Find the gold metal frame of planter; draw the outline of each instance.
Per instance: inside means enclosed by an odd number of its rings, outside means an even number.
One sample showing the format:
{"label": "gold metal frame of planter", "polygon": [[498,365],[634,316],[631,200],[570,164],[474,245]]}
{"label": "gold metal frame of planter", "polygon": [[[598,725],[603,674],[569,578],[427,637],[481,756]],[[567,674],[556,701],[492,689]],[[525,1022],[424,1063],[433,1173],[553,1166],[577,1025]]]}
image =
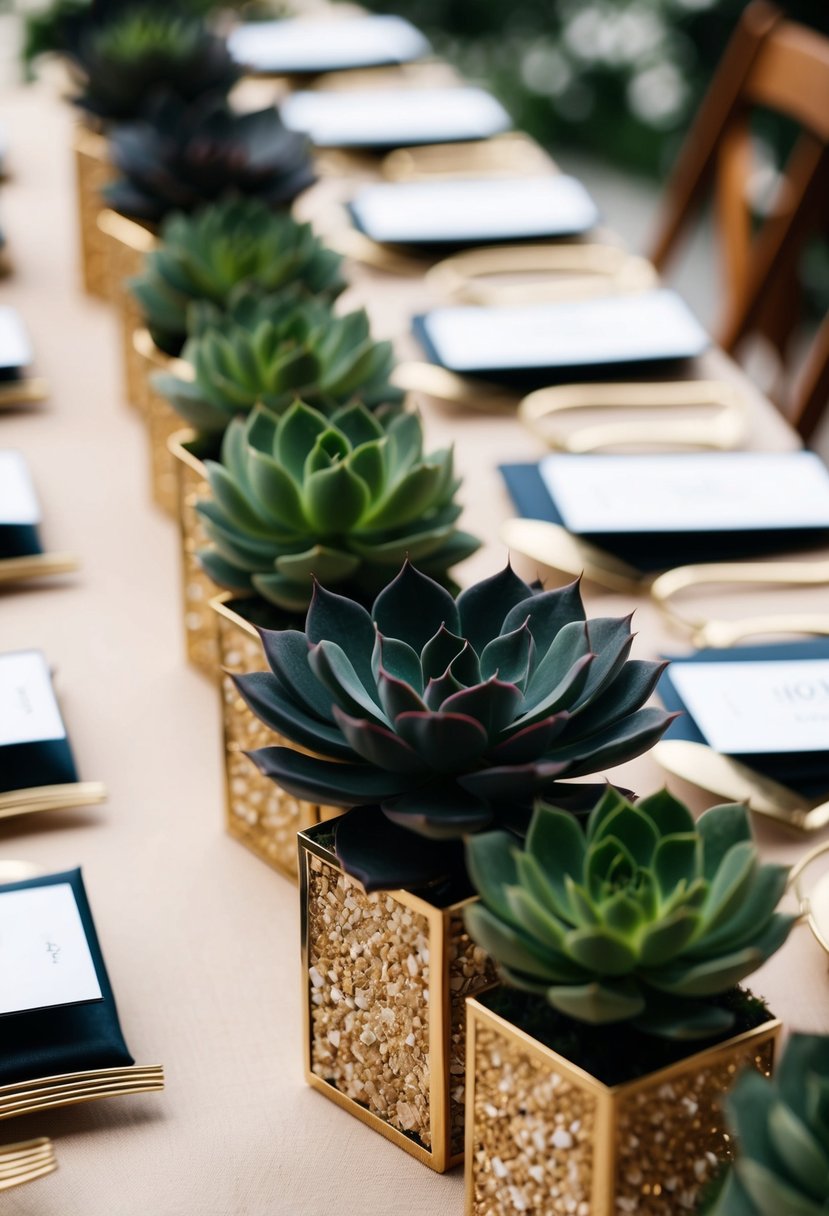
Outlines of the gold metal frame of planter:
{"label": "gold metal frame of planter", "polygon": [[429,982],[428,1023],[430,1075],[430,1132],[433,1147],[429,1149],[320,1077],[312,1069],[312,1023],[309,976],[309,867],[311,857],[317,858],[333,869],[339,869],[335,858],[307,832],[300,832],[298,837],[301,926],[303,1045],[305,1079],[310,1086],[433,1170],[442,1173],[463,1161],[463,1150],[452,1152],[450,1104],[450,1041],[452,1029],[452,1015],[449,979],[449,925],[476,896],[440,909],[406,890],[381,893],[426,919],[429,927]]}
{"label": "gold metal frame of planter", "polygon": [[[456,302],[475,306],[496,307],[591,298],[611,294],[640,292],[656,285],[658,277],[651,263],[617,245],[587,242],[570,244],[544,244],[492,246],[461,252],[438,263],[426,275],[427,282],[440,294]],[[499,276],[528,276],[521,282],[487,282]]]}
{"label": "gold metal frame of planter", "polygon": [[220,590],[203,569],[197,557],[198,550],[210,544],[195,507],[199,500],[209,497],[210,491],[203,463],[188,448],[197,438],[195,431],[184,429],[174,433],[168,440],[168,451],[173,460],[177,483],[178,514],[181,542],[182,614],[187,661],[211,677],[216,679],[219,669],[217,619],[210,602]]}
{"label": "gold metal frame of planter", "polygon": [[[735,384],[723,381],[681,380],[666,382],[571,384],[543,388],[531,393],[522,400],[518,408],[519,421],[548,447],[557,451],[580,454],[621,446],[687,448],[729,450],[737,447],[744,438],[748,416],[748,402]],[[556,420],[563,414],[570,414],[581,410],[642,410],[657,415],[644,420],[626,418],[567,430],[555,427]],[[672,418],[670,413],[683,408],[697,408],[705,411],[702,418]]]}
{"label": "gold metal frame of planter", "polygon": [[126,287],[126,281],[141,272],[146,254],[156,247],[156,238],[150,228],[106,208],[97,216],[97,225],[101,234],[109,279],[108,297],[118,310],[123,354],[123,369],[126,397],[129,404],[141,409],[140,387],[136,396],[136,387],[140,382],[141,368],[134,366],[138,356],[133,343],[133,333],[143,325],[143,318],[137,302]]}
{"label": "gold metal frame of planter", "polygon": [[109,157],[106,137],[78,123],[74,129],[72,143],[76,173],[76,189],[81,270],[84,289],[87,293],[102,299],[109,299],[110,277],[107,263],[106,240],[97,225],[98,216],[104,204],[101,190],[116,176]]}
{"label": "gold metal frame of planter", "polygon": [[718,752],[705,743],[679,739],[659,741],[651,753],[656,762],[666,771],[695,786],[730,801],[744,803],[754,812],[798,833],[811,833],[824,829],[829,823],[829,800],[814,802],[731,757]]}
{"label": "gold metal frame of planter", "polygon": [[[234,603],[240,603],[229,593],[222,593],[209,602],[217,619],[223,734],[225,759],[226,831],[259,858],[294,882],[298,881],[296,833],[342,812],[337,808],[325,807],[295,798],[281,789],[277,783],[263,775],[243,753],[261,747],[282,745],[306,752],[267,728],[255,716],[238,693],[230,676],[266,670],[267,664],[255,626],[234,610]],[[273,825],[274,811],[283,814],[287,827]]]}
{"label": "gold metal frame of planter", "polygon": [[[467,1216],[482,1216],[483,1211],[475,1202],[476,1152],[475,1102],[477,1077],[476,1060],[478,1030],[481,1026],[490,1029],[572,1084],[577,1090],[595,1096],[596,1131],[593,1138],[590,1216],[617,1216],[618,1131],[622,1105],[630,1096],[659,1087],[688,1073],[733,1056],[743,1058],[747,1045],[754,1044],[758,1052],[769,1044],[771,1048],[770,1065],[772,1065],[782,1025],[781,1020],[773,1019],[754,1029],[696,1053],[677,1063],[643,1078],[618,1086],[607,1086],[474,999],[470,997],[467,1001],[467,1039],[465,1212]],[[494,1216],[507,1209],[496,1209],[490,1205],[486,1208],[487,1216]]]}
{"label": "gold metal frame of planter", "polygon": [[133,403],[137,405],[146,422],[149,450],[151,495],[155,504],[172,518],[177,518],[179,511],[178,479],[175,456],[170,447],[170,439],[182,430],[182,420],[164,396],[156,390],[152,382],[154,373],[161,371],[168,372],[184,379],[191,379],[194,373],[190,364],[183,360],[168,356],[156,347],[147,329],[139,328],[132,333],[133,356],[130,373],[133,383]]}

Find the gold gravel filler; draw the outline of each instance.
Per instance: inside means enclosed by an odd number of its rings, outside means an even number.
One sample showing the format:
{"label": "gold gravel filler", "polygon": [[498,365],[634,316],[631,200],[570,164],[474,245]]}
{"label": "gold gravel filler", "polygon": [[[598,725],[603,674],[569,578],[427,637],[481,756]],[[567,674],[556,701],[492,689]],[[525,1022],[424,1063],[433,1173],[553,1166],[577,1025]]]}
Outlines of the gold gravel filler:
{"label": "gold gravel filler", "polygon": [[[209,542],[195,508],[199,499],[209,498],[209,486],[201,472],[183,454],[173,459],[168,451],[178,483],[178,504],[182,543],[182,565],[185,639],[188,660],[212,676],[218,671],[219,659],[216,619],[210,605],[211,598],[217,594],[218,588],[202,569],[197,556],[198,550],[207,546]],[[152,390],[149,395],[150,416],[164,407],[169,411],[171,407]],[[166,429],[162,425],[158,431],[159,442]],[[262,669],[261,656],[258,670]],[[155,433],[151,421],[151,433]]]}
{"label": "gold gravel filler", "polygon": [[459,912],[449,918],[449,981],[451,1020],[450,1039],[450,1150],[453,1155],[462,1153],[464,1149],[466,1050],[466,997],[475,995],[495,983],[497,979],[495,967],[484,950],[474,943],[466,931],[462,916]]}
{"label": "gold gravel filler", "polygon": [[671,1216],[694,1212],[703,1187],[710,1181],[719,1163],[732,1157],[731,1148],[719,1104],[720,1097],[729,1089],[737,1072],[750,1064],[763,1074],[770,1075],[773,1061],[773,1044],[767,1043],[758,1049],[750,1043],[728,1055],[622,1099],[618,1107],[618,1158],[615,1206],[620,1214],[634,1213],[638,1216]]}
{"label": "gold gravel filler", "polygon": [[531,1213],[535,1216],[598,1216],[591,1207],[594,1140],[597,1098],[552,1068],[543,1066],[538,1056],[521,1043],[479,1022],[476,1029],[475,1058],[469,1065],[475,1069],[474,1142],[472,1149],[472,1212],[477,1216],[511,1216],[515,1213]]}
{"label": "gold gravel filler", "polygon": [[[243,843],[261,858],[295,880],[297,876],[297,832],[319,822],[320,814],[318,806],[290,796],[274,782],[262,775],[244,752],[261,747],[278,745],[291,746],[288,741],[270,731],[253,715],[237,692],[229,675],[222,675],[221,690],[225,745],[227,788],[227,828],[230,834]],[[217,616],[221,667],[236,674],[264,670],[265,662],[259,639],[220,612]]]}
{"label": "gold gravel filler", "polygon": [[97,226],[97,219],[102,207],[102,190],[115,177],[115,169],[109,160],[105,138],[80,124],[76,127],[73,137],[75,158],[79,227],[84,288],[90,294],[103,299],[108,299],[110,284],[107,251],[107,239]]}

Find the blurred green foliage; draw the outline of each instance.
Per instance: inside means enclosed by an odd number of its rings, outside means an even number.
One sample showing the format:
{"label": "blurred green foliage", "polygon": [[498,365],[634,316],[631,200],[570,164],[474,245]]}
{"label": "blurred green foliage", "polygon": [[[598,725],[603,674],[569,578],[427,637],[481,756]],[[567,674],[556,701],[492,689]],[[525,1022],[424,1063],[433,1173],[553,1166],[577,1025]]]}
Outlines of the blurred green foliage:
{"label": "blurred green foliage", "polygon": [[[405,0],[363,0],[369,8],[407,16],[431,37],[437,51],[451,59],[469,76],[486,81],[509,109],[516,123],[550,148],[570,143],[630,169],[658,177],[668,168],[745,4],[745,0]],[[788,0],[785,9],[792,18],[829,33],[829,3],[825,0]]]}

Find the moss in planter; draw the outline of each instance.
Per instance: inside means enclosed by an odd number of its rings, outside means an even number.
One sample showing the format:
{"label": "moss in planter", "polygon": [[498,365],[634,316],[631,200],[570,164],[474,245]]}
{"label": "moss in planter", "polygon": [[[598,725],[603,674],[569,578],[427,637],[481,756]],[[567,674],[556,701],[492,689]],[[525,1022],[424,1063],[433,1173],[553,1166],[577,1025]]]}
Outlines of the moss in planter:
{"label": "moss in planter", "polygon": [[499,986],[478,999],[486,1007],[555,1052],[608,1086],[622,1085],[660,1070],[740,1034],[757,1028],[773,1016],[764,1002],[746,989],[735,988],[710,1002],[735,1014],[735,1024],[727,1033],[710,1039],[680,1040],[662,1039],[642,1032],[625,1023],[597,1026],[577,1022],[553,1009],[541,996]]}

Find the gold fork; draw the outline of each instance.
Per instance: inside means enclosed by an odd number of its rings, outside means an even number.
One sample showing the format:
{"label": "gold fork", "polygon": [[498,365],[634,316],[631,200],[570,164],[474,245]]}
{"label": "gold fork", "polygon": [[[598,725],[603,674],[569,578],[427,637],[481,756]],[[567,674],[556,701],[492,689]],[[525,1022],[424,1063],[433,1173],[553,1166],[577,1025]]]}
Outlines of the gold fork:
{"label": "gold fork", "polygon": [[49,394],[49,386],[47,381],[42,378],[31,377],[0,384],[0,410],[16,408],[21,405],[40,402],[46,399]]}
{"label": "gold fork", "polygon": [[52,1143],[46,1136],[36,1139],[15,1143],[0,1149],[0,1190],[4,1190],[36,1179],[54,1171],[58,1167]]}
{"label": "gold fork", "polygon": [[59,1106],[76,1104],[101,1098],[162,1091],[164,1087],[164,1074],[162,1065],[148,1066],[128,1066],[79,1072],[15,1083],[0,1087],[0,1120]]}
{"label": "gold fork", "polygon": [[79,559],[73,554],[62,552],[52,552],[0,559],[0,585],[74,572],[79,568]]}
{"label": "gold fork", "polygon": [[102,804],[107,799],[107,788],[100,782],[76,782],[51,786],[36,787],[8,792],[0,795],[0,819],[42,811],[77,808]]}

